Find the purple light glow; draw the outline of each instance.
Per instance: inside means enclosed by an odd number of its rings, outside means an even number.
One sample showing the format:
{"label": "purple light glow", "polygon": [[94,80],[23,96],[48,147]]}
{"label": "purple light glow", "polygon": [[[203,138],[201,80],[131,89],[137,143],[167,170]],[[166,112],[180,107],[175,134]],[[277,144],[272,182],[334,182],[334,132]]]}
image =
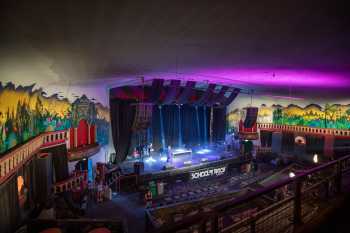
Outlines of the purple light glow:
{"label": "purple light glow", "polygon": [[200,70],[192,70],[188,72],[181,72],[177,73],[167,72],[157,72],[144,76],[148,79],[151,79],[155,77],[166,79],[174,79],[189,80],[230,85],[247,86],[251,86],[251,85],[264,87],[268,86],[273,87],[285,87],[289,86],[296,87],[350,87],[350,73],[327,72],[304,70],[271,69],[202,69]]}
{"label": "purple light glow", "polygon": [[198,73],[210,76],[216,76],[225,78],[228,81],[259,85],[266,86],[289,86],[320,87],[342,87],[350,84],[350,82],[344,74],[340,74],[314,71],[302,70],[257,70],[251,69],[253,70],[215,70],[217,71],[206,70]]}

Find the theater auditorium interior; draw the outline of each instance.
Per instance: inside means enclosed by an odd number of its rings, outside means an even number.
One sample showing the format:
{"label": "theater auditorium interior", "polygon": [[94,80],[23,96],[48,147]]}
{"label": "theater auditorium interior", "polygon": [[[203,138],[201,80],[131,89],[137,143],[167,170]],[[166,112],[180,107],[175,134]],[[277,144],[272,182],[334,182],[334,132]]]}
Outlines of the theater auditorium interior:
{"label": "theater auditorium interior", "polygon": [[308,1],[272,0],[250,1],[146,1],[130,0],[108,1],[4,1],[0,5],[0,233],[260,233],[350,233],[350,224],[347,218],[350,202],[350,18],[345,1],[330,0]]}

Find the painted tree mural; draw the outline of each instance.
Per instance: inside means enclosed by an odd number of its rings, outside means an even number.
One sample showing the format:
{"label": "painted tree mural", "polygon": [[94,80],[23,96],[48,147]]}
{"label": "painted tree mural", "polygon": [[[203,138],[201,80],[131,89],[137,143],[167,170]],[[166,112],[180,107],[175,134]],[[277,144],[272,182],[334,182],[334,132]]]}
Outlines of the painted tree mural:
{"label": "painted tree mural", "polygon": [[[4,87],[0,81],[0,153],[3,153],[15,146],[22,143],[35,136],[41,133],[51,131],[68,129],[72,126],[76,125],[79,119],[85,119],[90,122],[94,122],[97,127],[97,140],[101,146],[108,144],[109,120],[109,110],[101,104],[94,102],[84,95],[76,99],[74,103],[70,103],[67,98],[59,98],[57,94],[47,97],[45,92],[41,88],[33,90],[35,85],[27,86],[20,86],[16,87],[11,83],[7,83]],[[85,112],[82,106],[89,106]]]}
{"label": "painted tree mural", "polygon": [[[322,128],[350,129],[350,105],[330,104],[326,104],[323,108],[316,104],[311,104],[304,107],[304,108],[297,105],[292,104],[285,107],[278,105],[273,105],[270,107],[268,107],[264,104],[259,108],[258,119],[257,118],[258,123],[270,123],[288,125],[295,125]],[[227,118],[229,122],[229,127],[233,127],[237,124],[235,122],[240,120],[241,118],[235,115],[242,110],[239,109],[235,109],[229,113]]]}

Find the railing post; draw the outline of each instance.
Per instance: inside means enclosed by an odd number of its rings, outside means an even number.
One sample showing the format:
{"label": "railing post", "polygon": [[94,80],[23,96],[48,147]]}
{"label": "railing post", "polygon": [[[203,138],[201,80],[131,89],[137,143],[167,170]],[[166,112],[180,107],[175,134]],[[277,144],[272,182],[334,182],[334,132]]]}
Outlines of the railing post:
{"label": "railing post", "polygon": [[301,224],[302,223],[302,219],[301,212],[302,212],[301,205],[301,197],[302,179],[299,177],[297,177],[294,182],[294,209],[293,216],[294,224],[297,225]]}

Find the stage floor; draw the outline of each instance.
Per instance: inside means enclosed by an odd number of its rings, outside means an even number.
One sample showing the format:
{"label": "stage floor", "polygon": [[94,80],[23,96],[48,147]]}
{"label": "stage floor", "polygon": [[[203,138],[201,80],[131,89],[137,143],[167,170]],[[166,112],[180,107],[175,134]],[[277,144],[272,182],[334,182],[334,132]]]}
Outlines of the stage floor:
{"label": "stage floor", "polygon": [[[210,148],[197,150],[193,150],[192,154],[183,154],[174,156],[172,164],[174,170],[175,169],[188,168],[193,167],[199,165],[208,164],[225,159],[234,158],[239,157],[231,151],[229,152],[225,151],[223,147],[217,147],[215,148]],[[134,163],[139,161],[144,162],[144,169],[141,174],[155,173],[160,172],[165,170],[164,168],[168,162],[166,162],[167,158],[166,155],[162,155],[158,153],[153,153],[151,157],[145,157],[142,159],[129,159],[120,164],[122,171],[127,174],[133,172],[134,167]]]}

